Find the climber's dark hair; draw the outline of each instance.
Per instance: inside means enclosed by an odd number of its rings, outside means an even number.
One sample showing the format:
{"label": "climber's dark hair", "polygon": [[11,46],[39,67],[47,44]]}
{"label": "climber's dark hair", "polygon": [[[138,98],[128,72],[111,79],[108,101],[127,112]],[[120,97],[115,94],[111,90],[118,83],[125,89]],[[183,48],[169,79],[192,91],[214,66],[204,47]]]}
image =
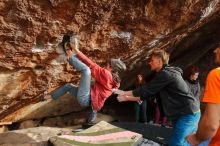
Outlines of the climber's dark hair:
{"label": "climber's dark hair", "polygon": [[62,44],[63,51],[66,53],[65,48],[65,44],[68,43],[69,45],[71,36],[69,34],[65,34],[63,37],[61,44]]}
{"label": "climber's dark hair", "polygon": [[63,49],[65,49],[65,45],[66,43],[70,43],[70,35],[65,34],[63,37],[62,44]]}
{"label": "climber's dark hair", "polygon": [[70,42],[72,37],[76,37],[76,33],[72,32],[67,32],[63,37],[61,44],[62,47],[64,52],[66,53],[66,52],[65,48],[66,50],[65,45],[67,45],[65,44],[70,45]]}
{"label": "climber's dark hair", "polygon": [[192,75],[195,75],[195,73],[199,73],[200,71],[199,72],[199,67],[194,65],[187,67],[185,70],[183,75],[185,79],[190,79],[191,74]]}

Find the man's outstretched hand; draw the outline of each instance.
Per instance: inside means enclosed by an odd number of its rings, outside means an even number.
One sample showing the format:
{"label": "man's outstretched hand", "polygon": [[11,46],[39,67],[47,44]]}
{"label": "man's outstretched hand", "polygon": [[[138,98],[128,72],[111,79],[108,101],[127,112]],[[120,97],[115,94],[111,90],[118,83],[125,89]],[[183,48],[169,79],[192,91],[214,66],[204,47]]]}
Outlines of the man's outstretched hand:
{"label": "man's outstretched hand", "polygon": [[121,94],[123,95],[119,95],[118,94],[117,99],[119,102],[127,101],[126,98],[127,95],[125,95]]}

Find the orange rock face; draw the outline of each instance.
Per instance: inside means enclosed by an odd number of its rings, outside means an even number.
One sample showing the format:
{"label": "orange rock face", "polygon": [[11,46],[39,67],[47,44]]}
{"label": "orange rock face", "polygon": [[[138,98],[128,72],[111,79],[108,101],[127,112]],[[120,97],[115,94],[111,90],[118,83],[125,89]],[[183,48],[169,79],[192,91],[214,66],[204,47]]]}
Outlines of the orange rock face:
{"label": "orange rock face", "polygon": [[[157,47],[165,49],[173,54],[173,62],[183,59],[180,55],[194,49],[195,42],[212,39],[209,43],[219,41],[219,0],[213,0],[208,1],[198,0],[188,0],[184,1],[180,0],[126,0],[122,1],[116,0],[54,0],[39,0],[35,1],[23,0],[0,0],[0,102],[0,118],[12,112],[16,107],[26,105],[32,102],[36,102],[39,95],[46,90],[50,91],[67,82],[77,83],[79,79],[79,74],[69,65],[65,61],[60,48],[60,43],[64,34],[71,32],[77,33],[80,39],[80,49],[93,60],[99,64],[102,65],[106,58],[116,58],[120,57],[128,65],[128,71],[122,74],[124,81],[130,78],[138,71],[143,70],[143,65],[146,64],[145,59],[147,51],[153,48]],[[201,54],[197,56],[197,60],[207,53],[211,49],[200,46],[196,49],[203,50]],[[124,87],[131,84],[133,80],[129,80]],[[182,63],[183,68],[190,63]],[[214,36],[208,36],[210,32]],[[200,39],[202,35],[204,39]]]}

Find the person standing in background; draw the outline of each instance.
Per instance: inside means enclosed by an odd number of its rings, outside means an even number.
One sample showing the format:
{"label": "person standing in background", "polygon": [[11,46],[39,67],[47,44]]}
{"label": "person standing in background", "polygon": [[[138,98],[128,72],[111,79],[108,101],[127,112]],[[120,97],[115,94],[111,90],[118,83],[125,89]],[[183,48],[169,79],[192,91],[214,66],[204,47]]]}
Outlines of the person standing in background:
{"label": "person standing in background", "polygon": [[200,100],[200,93],[201,95],[200,91],[201,93],[200,88],[200,84],[198,79],[199,75],[199,68],[196,66],[191,66],[187,68],[185,72],[185,80],[190,89],[194,96],[199,102]]}
{"label": "person standing in background", "polygon": [[[135,103],[135,118],[136,122],[140,122],[147,123],[147,101],[145,100],[144,101],[136,102]],[[139,74],[136,76],[135,87],[136,88],[140,87],[145,84],[145,80],[143,75]]]}
{"label": "person standing in background", "polygon": [[[206,141],[210,139],[211,139],[211,141],[208,146],[220,146],[220,66],[209,72],[206,82],[206,86],[204,94],[202,101],[206,103],[206,105],[204,113],[198,125],[198,129],[196,133],[188,135],[186,139],[191,145],[192,146],[198,146],[202,141]],[[219,66],[220,64],[220,44],[219,42],[217,47],[214,51],[215,55],[215,61]]]}

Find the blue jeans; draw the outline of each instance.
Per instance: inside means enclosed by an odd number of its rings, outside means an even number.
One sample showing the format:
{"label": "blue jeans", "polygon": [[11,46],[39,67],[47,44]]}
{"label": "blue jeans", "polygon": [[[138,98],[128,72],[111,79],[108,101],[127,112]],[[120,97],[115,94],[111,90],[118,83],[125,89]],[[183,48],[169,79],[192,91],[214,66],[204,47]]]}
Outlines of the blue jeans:
{"label": "blue jeans", "polygon": [[81,77],[80,82],[78,87],[72,84],[68,83],[55,90],[51,95],[53,99],[57,99],[61,96],[68,92],[73,96],[77,98],[77,100],[81,106],[85,106],[85,107],[90,105],[90,92],[91,76],[91,72],[89,67],[79,60],[76,56],[77,55],[74,55],[68,60],[71,65],[75,67],[76,70],[81,72]]}
{"label": "blue jeans", "polygon": [[190,145],[185,139],[186,136],[192,133],[196,132],[196,131],[198,127],[198,123],[201,115],[200,111],[193,114],[189,114],[181,116],[180,116],[174,124],[172,133],[170,145],[168,146],[190,146]]}

